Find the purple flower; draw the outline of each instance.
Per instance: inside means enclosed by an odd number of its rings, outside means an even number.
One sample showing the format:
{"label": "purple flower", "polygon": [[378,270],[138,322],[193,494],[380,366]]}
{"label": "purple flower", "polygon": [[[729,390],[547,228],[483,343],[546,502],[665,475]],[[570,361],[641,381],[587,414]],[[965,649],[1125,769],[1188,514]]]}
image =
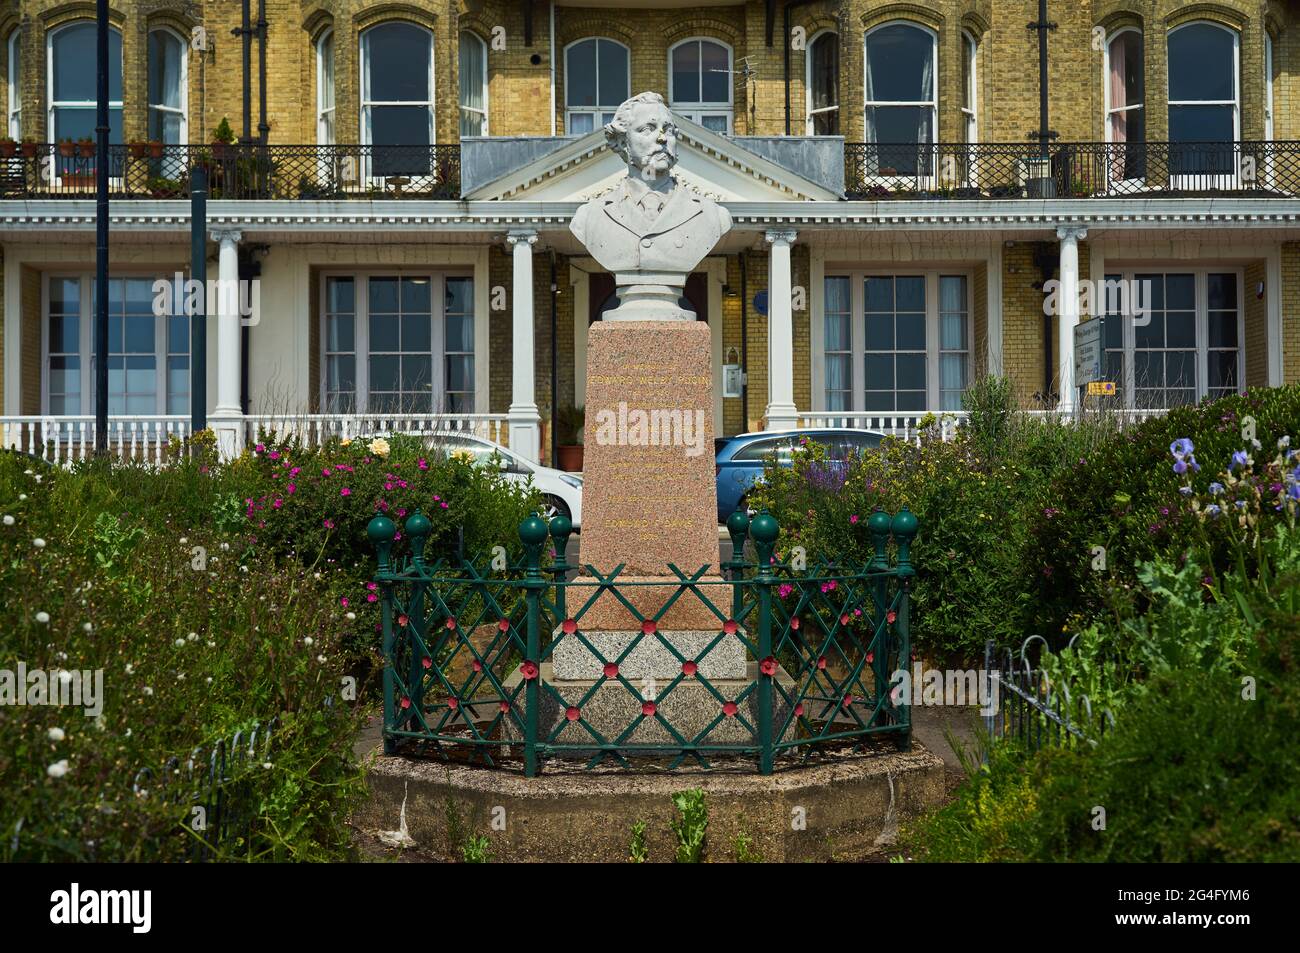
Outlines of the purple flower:
{"label": "purple flower", "polygon": [[1247,452],[1243,450],[1233,453],[1229,468],[1230,471],[1239,466],[1245,468],[1249,463],[1249,458]]}
{"label": "purple flower", "polygon": [[1212,482],[1209,486],[1209,490],[1212,495],[1219,495],[1224,492],[1224,488],[1223,484],[1216,482]]}
{"label": "purple flower", "polygon": [[1190,486],[1183,486],[1178,489],[1180,493],[1185,496],[1189,496],[1193,494],[1193,488]]}
{"label": "purple flower", "polygon": [[1220,507],[1216,504],[1211,504],[1207,506],[1205,511],[1209,516],[1216,517],[1222,512]]}
{"label": "purple flower", "polygon": [[1179,438],[1172,443],[1170,447],[1170,451],[1173,456],[1180,458],[1190,456],[1194,450],[1194,446],[1191,440],[1187,438]]}

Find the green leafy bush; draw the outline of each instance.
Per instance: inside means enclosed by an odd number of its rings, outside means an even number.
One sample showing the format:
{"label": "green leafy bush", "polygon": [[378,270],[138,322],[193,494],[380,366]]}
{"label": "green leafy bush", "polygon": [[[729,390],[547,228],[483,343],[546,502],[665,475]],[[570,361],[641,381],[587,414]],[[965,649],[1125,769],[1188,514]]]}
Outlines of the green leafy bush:
{"label": "green leafy bush", "polygon": [[[1190,474],[1196,493],[1204,494],[1234,453],[1243,447],[1243,419],[1253,417],[1256,439],[1269,451],[1285,435],[1300,435],[1300,384],[1283,388],[1259,389],[1194,406],[1177,408],[1116,435],[1056,474],[1048,494],[1055,511],[1037,513],[1028,530],[1029,545],[1024,556],[1028,572],[1025,584],[1039,601],[1043,632],[1070,630],[1110,605],[1117,591],[1134,585],[1136,566],[1166,552],[1177,559],[1198,541],[1202,521],[1180,502],[1179,481],[1171,477],[1170,445],[1177,439],[1190,439],[1203,470]],[[1105,547],[1106,572],[1094,571],[1093,546]],[[1212,552],[1220,571],[1227,551],[1220,546]]]}

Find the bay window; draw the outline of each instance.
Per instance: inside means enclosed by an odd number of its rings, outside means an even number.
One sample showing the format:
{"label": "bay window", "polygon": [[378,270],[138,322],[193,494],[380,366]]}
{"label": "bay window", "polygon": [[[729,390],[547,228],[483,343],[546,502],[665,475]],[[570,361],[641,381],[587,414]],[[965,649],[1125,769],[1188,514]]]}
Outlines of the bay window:
{"label": "bay window", "polygon": [[886,414],[961,409],[961,399],[968,382],[970,357],[971,283],[967,274],[926,271],[909,274],[850,272],[826,275],[824,287],[824,311],[821,336],[823,399],[825,409]]}
{"label": "bay window", "polygon": [[1237,392],[1242,387],[1243,373],[1241,342],[1244,338],[1241,272],[1222,270],[1195,270],[1165,273],[1145,271],[1114,272],[1106,276],[1108,287],[1118,288],[1116,281],[1136,290],[1137,303],[1129,293],[1128,315],[1116,303],[1123,295],[1099,295],[1098,310],[1106,312],[1103,333],[1106,377],[1119,385],[1124,406],[1142,409],[1164,409]]}
{"label": "bay window", "polygon": [[1168,119],[1170,146],[1170,172],[1174,174],[1229,176],[1234,173],[1234,146],[1239,134],[1238,34],[1226,27],[1207,22],[1193,22],[1175,28],[1168,33]]}
{"label": "bay window", "polygon": [[868,154],[868,172],[873,175],[928,176],[933,175],[931,153],[937,126],[936,76],[937,62],[937,34],[916,24],[897,22],[875,28],[867,33],[865,39],[864,83],[867,142],[875,146]]}
{"label": "bay window", "polygon": [[828,30],[815,35],[807,47],[807,135],[839,135],[839,38],[837,34]]}
{"label": "bay window", "polygon": [[474,321],[473,282],[470,277],[438,274],[330,275],[324,278],[322,326],[322,405],[328,413],[469,413],[474,411]]}
{"label": "bay window", "polygon": [[[189,317],[183,314],[155,313],[155,279],[150,276],[110,276],[108,288],[109,334],[108,374],[110,415],[189,414],[190,387]],[[78,415],[94,413],[93,385],[95,369],[93,337],[94,276],[88,275],[51,275],[46,278],[44,312],[44,412],[53,415]]]}
{"label": "bay window", "polygon": [[432,145],[435,141],[433,35],[427,29],[408,22],[394,21],[370,27],[361,35],[361,120],[363,143],[372,146],[370,176],[394,176],[429,175],[432,171]]}
{"label": "bay window", "polygon": [[565,50],[565,76],[566,129],[571,136],[589,133],[611,121],[618,106],[630,97],[630,56],[628,48],[615,40],[604,38],[588,38],[570,44]]}
{"label": "bay window", "polygon": [[720,42],[708,39],[687,39],[673,46],[669,52],[669,107],[686,118],[715,132],[726,134],[730,132],[733,118],[732,95],[732,52],[730,47]]}
{"label": "bay window", "polygon": [[186,76],[186,56],[189,46],[176,32],[161,28],[150,31],[148,39],[148,134],[150,140],[172,145],[187,143]]}

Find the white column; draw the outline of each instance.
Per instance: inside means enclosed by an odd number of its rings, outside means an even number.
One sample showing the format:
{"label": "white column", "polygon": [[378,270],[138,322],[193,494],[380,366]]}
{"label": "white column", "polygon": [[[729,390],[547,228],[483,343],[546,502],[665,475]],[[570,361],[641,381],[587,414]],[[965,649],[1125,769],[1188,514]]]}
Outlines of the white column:
{"label": "white column", "polygon": [[230,459],[243,451],[244,431],[240,399],[242,352],[238,257],[238,244],[242,237],[238,230],[219,229],[212,232],[212,239],[219,244],[217,294],[205,296],[205,304],[215,299],[217,334],[216,361],[216,403],[208,424],[216,436],[219,452],[224,459]]}
{"label": "white column", "polygon": [[521,229],[509,231],[506,243],[512,248],[513,262],[512,306],[512,400],[508,411],[510,448],[532,462],[540,462],[540,415],[535,401],[534,300],[532,246],[537,242],[537,234],[534,230]]}
{"label": "white column", "polygon": [[797,428],[798,418],[794,399],[791,248],[797,233],[791,229],[767,231],[766,240],[771,246],[769,268],[768,305],[769,328],[768,365],[769,401],[766,410],[767,430],[789,430]]}
{"label": "white column", "polygon": [[1086,229],[1078,226],[1062,226],[1057,229],[1057,236],[1060,242],[1060,276],[1058,302],[1059,319],[1058,323],[1059,361],[1058,378],[1059,398],[1058,409],[1062,412],[1073,412],[1076,402],[1074,360],[1074,331],[1079,322],[1079,271],[1078,242],[1087,236]]}

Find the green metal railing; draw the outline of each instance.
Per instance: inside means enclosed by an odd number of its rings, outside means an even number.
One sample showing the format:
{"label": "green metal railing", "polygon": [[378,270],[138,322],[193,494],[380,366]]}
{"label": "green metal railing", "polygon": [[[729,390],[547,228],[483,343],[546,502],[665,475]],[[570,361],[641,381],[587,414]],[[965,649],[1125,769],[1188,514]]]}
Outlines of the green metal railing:
{"label": "green metal railing", "polygon": [[[386,753],[410,752],[537,775],[543,765],[677,768],[687,762],[705,768],[752,758],[763,775],[821,754],[887,742],[909,749],[912,725],[906,696],[891,688],[893,673],[905,669],[910,658],[909,593],[914,575],[910,551],[918,526],[906,508],[893,516],[878,510],[864,523],[875,555],[862,566],[781,550],[777,520],[764,512],[751,520],[738,511],[728,521],[734,556],[714,571],[707,565],[690,574],[670,564],[659,581],[623,579],[623,565],[604,572],[588,564],[574,578],[564,556],[572,527],[567,519],[530,517],[519,528],[524,557],[514,565],[424,559],[430,522],[417,511],[401,528],[380,514],[367,527],[377,551],[384,652],[384,743]],[[583,629],[597,602],[617,604],[631,621],[610,643],[609,632]],[[557,653],[577,653],[591,664],[593,678],[554,678]],[[666,623],[684,610],[715,620],[712,629],[684,639]],[[659,683],[636,673],[648,653],[674,670]],[[542,549],[550,536],[555,558],[544,567]],[[750,538],[756,559],[744,556]]]}

